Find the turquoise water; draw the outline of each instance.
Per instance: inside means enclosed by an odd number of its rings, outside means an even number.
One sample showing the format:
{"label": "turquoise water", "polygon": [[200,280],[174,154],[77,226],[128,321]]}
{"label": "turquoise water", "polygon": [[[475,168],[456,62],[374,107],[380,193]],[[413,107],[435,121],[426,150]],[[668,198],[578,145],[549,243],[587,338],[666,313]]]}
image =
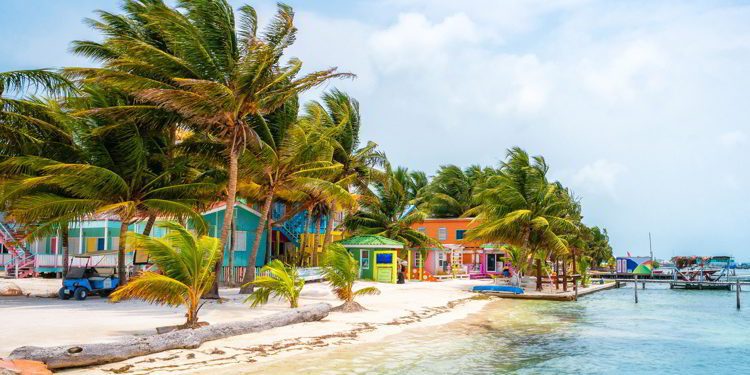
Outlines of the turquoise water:
{"label": "turquoise water", "polygon": [[321,352],[300,354],[282,363],[274,363],[255,369],[251,373],[380,374],[571,374],[656,373],[665,374],[750,373],[750,293],[742,293],[746,308],[740,311],[736,309],[735,292],[670,290],[661,286],[649,285],[646,290],[639,290],[639,304],[633,303],[633,287],[601,292],[581,298],[578,302],[567,303],[538,301],[500,300],[492,302],[480,313],[458,322],[420,330],[413,329],[375,344],[347,346]]}

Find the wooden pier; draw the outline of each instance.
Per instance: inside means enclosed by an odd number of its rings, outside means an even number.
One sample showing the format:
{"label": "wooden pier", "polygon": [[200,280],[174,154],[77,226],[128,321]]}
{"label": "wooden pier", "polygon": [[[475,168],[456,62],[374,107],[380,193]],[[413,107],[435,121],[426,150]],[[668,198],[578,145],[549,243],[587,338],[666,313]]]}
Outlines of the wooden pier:
{"label": "wooden pier", "polygon": [[[646,289],[646,284],[669,284],[671,290],[676,288],[685,289],[708,290],[715,289],[732,291],[734,289],[736,292],[736,305],[737,309],[741,309],[741,299],[740,294],[742,290],[743,286],[750,286],[750,281],[742,281],[739,279],[723,281],[690,281],[675,279],[664,280],[662,279],[642,279],[637,275],[632,278],[607,279],[607,281],[614,281],[617,288],[623,287],[628,283],[634,283],[634,297],[635,303],[638,303],[638,285],[640,284],[642,289]],[[600,279],[603,281],[606,279]]]}

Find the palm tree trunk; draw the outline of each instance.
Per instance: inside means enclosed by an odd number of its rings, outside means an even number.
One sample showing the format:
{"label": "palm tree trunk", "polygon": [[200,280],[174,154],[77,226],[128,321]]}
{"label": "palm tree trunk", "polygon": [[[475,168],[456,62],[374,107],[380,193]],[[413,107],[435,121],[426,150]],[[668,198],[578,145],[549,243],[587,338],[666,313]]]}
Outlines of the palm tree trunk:
{"label": "palm tree trunk", "polygon": [[318,265],[319,251],[320,239],[321,219],[321,215],[317,215],[315,225],[315,230],[313,242],[313,247],[312,266],[315,267]]}
{"label": "palm tree trunk", "polygon": [[562,265],[563,265],[562,269],[563,279],[563,291],[566,292],[567,292],[567,283],[568,281],[566,269],[567,269],[567,259],[565,258],[563,258]]}
{"label": "palm tree trunk", "polygon": [[[305,243],[306,247],[310,248],[310,241],[309,237],[310,231],[309,229],[312,223],[312,210],[310,207],[307,211],[306,219],[305,224],[303,231],[305,234]],[[298,266],[302,266],[306,256],[305,252],[302,252],[301,264]],[[311,258],[312,256],[312,250],[310,256]]]}
{"label": "palm tree trunk", "polygon": [[126,237],[128,229],[128,222],[125,218],[121,218],[117,259],[117,269],[118,277],[120,281],[120,285],[124,285],[127,281],[126,269],[125,260],[125,249]]}
{"label": "palm tree trunk", "polygon": [[63,279],[67,274],[69,266],[69,236],[68,229],[69,231],[68,223],[66,222],[61,225],[61,235],[62,257],[62,273]]}
{"label": "palm tree trunk", "polygon": [[555,267],[555,288],[556,290],[559,289],[560,282],[559,261],[559,260],[556,256],[554,261]]}
{"label": "palm tree trunk", "polygon": [[541,259],[537,257],[536,262],[536,272],[537,276],[536,283],[536,290],[538,291],[542,291],[542,266]]}
{"label": "palm tree trunk", "polygon": [[226,247],[229,231],[230,224],[233,217],[237,186],[238,172],[238,164],[239,152],[236,145],[232,145],[230,150],[228,159],[229,163],[228,174],[228,179],[226,191],[225,210],[224,220],[222,226],[220,238],[221,254],[214,268],[216,277],[213,285],[210,291],[203,296],[203,298],[216,299],[220,298],[218,286],[221,273],[223,267],[224,251]]}
{"label": "palm tree trunk", "polygon": [[327,248],[332,242],[332,234],[334,226],[333,227],[334,207],[332,203],[328,208],[328,212],[326,226],[325,235],[323,243],[323,249]]}
{"label": "palm tree trunk", "polygon": [[235,258],[236,242],[236,223],[233,216],[231,223],[230,232],[230,245],[228,255],[229,255],[228,264],[228,279],[227,286],[231,287],[235,287],[235,266],[234,262]]}
{"label": "palm tree trunk", "polygon": [[254,286],[248,283],[254,281],[255,277],[257,255],[261,241],[262,234],[263,234],[274,197],[273,190],[270,190],[266,198],[261,211],[260,221],[257,227],[250,256],[248,257],[246,271],[243,278],[242,283],[243,284],[240,290],[240,294],[249,294],[253,292]]}
{"label": "palm tree trunk", "polygon": [[149,236],[155,223],[156,219],[156,215],[153,214],[149,215],[149,216],[143,231],[143,235],[148,236]]}

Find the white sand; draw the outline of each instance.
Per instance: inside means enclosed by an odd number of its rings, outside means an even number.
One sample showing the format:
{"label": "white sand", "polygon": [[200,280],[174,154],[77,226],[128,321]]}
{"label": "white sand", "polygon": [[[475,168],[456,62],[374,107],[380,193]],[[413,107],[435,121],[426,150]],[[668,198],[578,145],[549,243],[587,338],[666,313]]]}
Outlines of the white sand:
{"label": "white sand", "polygon": [[[252,369],[252,362],[283,358],[303,350],[318,350],[337,345],[374,340],[400,332],[407,328],[444,324],[479,311],[488,300],[468,299],[476,295],[467,291],[471,286],[485,284],[490,281],[456,280],[435,283],[411,282],[404,285],[361,282],[356,287],[377,286],[383,293],[379,295],[362,297],[357,301],[370,310],[358,313],[332,313],[322,321],[282,327],[259,333],[234,337],[207,343],[195,350],[175,350],[97,367],[67,371],[71,373],[90,373],[111,374],[110,369],[124,369],[130,374],[185,373],[234,373]],[[156,327],[184,323],[183,310],[150,305],[137,301],[130,301],[113,304],[97,297],[82,301],[29,297],[9,297],[0,299],[0,314],[5,322],[0,347],[0,357],[6,355],[14,348],[25,345],[43,346],[111,341],[119,336],[151,334]],[[287,306],[279,301],[273,301],[262,308],[252,309],[243,303],[237,289],[222,290],[222,296],[230,299],[227,303],[207,303],[200,314],[201,319],[210,323],[246,320],[284,310]],[[313,283],[305,286],[301,298],[301,305],[324,302],[334,305],[340,304],[326,284]],[[28,283],[41,293],[60,284],[58,280],[41,280],[18,283],[23,288],[33,288]]]}

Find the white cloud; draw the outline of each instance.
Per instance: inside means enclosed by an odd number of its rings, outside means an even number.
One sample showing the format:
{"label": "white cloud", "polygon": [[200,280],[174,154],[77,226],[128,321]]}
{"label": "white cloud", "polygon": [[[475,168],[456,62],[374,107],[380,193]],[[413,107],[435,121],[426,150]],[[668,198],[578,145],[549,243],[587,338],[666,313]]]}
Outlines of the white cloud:
{"label": "white cloud", "polygon": [[748,138],[746,133],[742,131],[738,130],[736,131],[732,131],[721,134],[718,138],[719,142],[724,146],[732,147],[740,145],[745,143]]}
{"label": "white cloud", "polygon": [[622,45],[615,42],[604,56],[596,56],[592,62],[588,57],[581,63],[583,79],[586,85],[596,93],[604,96],[610,100],[633,100],[643,91],[656,89],[663,86],[663,69],[667,68],[669,59],[664,49],[655,42],[646,40],[634,40]]}
{"label": "white cloud", "polygon": [[445,54],[460,47],[464,44],[474,44],[480,41],[480,34],[473,23],[466,15],[461,13],[448,16],[438,23],[431,23],[423,14],[415,13],[407,13],[398,15],[398,20],[396,24],[383,30],[375,32],[370,39],[370,44],[374,56],[380,67],[387,71],[412,68],[421,68],[451,57]]}
{"label": "white cloud", "polygon": [[580,169],[573,175],[572,182],[575,186],[580,187],[590,192],[605,191],[614,197],[617,188],[618,176],[627,171],[626,165],[604,159],[600,159],[586,165]]}

